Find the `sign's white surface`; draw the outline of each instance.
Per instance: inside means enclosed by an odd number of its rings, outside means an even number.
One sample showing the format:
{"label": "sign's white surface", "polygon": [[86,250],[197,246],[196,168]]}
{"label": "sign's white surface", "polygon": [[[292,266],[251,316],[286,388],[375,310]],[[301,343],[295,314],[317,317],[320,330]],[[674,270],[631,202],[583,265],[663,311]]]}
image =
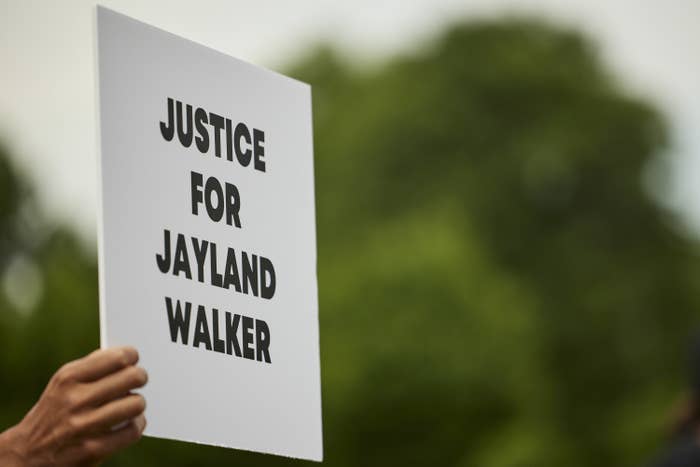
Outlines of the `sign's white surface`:
{"label": "sign's white surface", "polygon": [[252,65],[98,6],[97,15],[101,205],[99,239],[101,345],[135,345],[150,379],[143,391],[147,401],[147,435],[317,460],[322,459],[322,440],[311,107],[310,86]]}

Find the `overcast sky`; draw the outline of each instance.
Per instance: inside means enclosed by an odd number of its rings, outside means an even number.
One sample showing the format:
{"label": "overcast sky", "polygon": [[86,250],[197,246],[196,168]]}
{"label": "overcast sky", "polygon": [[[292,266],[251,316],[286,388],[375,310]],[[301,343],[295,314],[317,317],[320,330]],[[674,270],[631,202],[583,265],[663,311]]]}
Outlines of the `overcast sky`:
{"label": "overcast sky", "polygon": [[[350,2],[312,1],[254,1],[105,0],[100,3],[128,15],[255,64],[275,69],[289,63],[319,41],[330,41],[351,57],[372,62],[422,44],[455,20],[514,14],[542,17],[583,31],[593,38],[608,66],[631,90],[653,101],[669,119],[673,136],[674,184],[672,201],[700,233],[700,0],[577,1],[535,0],[510,1],[502,0],[405,0],[399,1],[357,0]],[[0,0],[0,139],[8,144],[19,165],[36,183],[42,205],[52,216],[72,222],[86,239],[94,241],[97,203],[95,90],[93,31],[94,1],[80,0],[48,1]]]}

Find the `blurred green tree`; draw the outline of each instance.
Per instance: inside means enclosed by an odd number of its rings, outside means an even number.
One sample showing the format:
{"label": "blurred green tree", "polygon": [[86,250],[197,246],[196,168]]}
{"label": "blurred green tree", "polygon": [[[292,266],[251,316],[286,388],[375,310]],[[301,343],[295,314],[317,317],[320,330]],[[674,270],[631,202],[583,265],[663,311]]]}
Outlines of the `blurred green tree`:
{"label": "blurred green tree", "polygon": [[[464,24],[421,51],[364,71],[349,66],[324,48],[294,67],[291,74],[313,85],[323,385],[326,464],[335,466],[442,465],[489,467],[637,465],[659,445],[664,411],[683,384],[683,346],[695,324],[700,289],[696,245],[678,230],[675,218],[652,201],[641,180],[650,163],[663,155],[667,137],[662,120],[649,105],[625,93],[608,75],[588,43],[577,34],[533,21],[512,20]],[[0,301],[2,424],[11,424],[28,408],[53,370],[63,361],[79,356],[97,345],[97,297],[95,258],[65,229],[27,222],[25,211],[32,210],[31,194],[2,155],[0,163],[0,264],[5,270]],[[287,465],[298,461],[148,438],[111,461],[109,465]],[[40,281],[40,299],[24,312],[11,300],[13,275]]]}
{"label": "blurred green tree", "polygon": [[16,423],[38,397],[52,374],[61,364],[79,357],[98,346],[97,285],[97,269],[94,253],[81,243],[68,227],[49,225],[37,206],[31,189],[10,162],[6,149],[0,147],[0,340],[2,347],[0,354],[0,385],[2,397],[0,415],[0,427],[6,427]]}

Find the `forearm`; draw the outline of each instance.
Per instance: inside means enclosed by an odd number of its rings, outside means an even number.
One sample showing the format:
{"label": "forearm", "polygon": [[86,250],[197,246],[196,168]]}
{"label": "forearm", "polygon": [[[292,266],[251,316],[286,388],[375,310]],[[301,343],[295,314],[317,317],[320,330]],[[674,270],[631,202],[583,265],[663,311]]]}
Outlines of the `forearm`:
{"label": "forearm", "polygon": [[25,467],[28,465],[23,457],[22,451],[19,438],[16,427],[12,427],[0,433],[0,465],[4,467]]}

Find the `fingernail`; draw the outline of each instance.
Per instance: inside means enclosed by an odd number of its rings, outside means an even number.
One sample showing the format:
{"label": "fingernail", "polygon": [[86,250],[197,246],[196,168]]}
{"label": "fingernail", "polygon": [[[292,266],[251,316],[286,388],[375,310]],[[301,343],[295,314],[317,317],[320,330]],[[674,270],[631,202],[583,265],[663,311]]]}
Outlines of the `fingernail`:
{"label": "fingernail", "polygon": [[146,420],[144,415],[140,416],[136,419],[136,424],[139,430],[139,432],[143,432],[145,428],[146,424]]}
{"label": "fingernail", "polygon": [[133,364],[134,364],[139,361],[139,356],[138,352],[134,347],[128,346],[124,348],[124,350],[127,354],[129,358],[129,361]]}

